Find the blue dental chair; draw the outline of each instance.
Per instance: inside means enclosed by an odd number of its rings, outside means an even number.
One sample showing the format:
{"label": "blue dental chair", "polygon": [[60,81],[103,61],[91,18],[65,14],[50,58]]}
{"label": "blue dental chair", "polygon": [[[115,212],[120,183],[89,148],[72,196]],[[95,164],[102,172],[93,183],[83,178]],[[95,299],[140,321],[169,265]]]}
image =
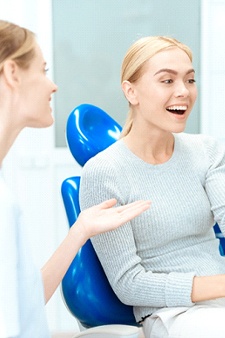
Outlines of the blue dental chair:
{"label": "blue dental chair", "polygon": [[[141,336],[141,329],[136,322],[133,313],[133,308],[122,303],[114,293],[107,279],[95,252],[89,239],[75,257],[62,282],[62,293],[64,301],[68,309],[81,325],[81,332],[73,337],[85,337],[100,338],[107,337],[111,338],[118,337],[136,338]],[[75,160],[83,167],[87,160],[106,148],[118,139],[120,135],[121,129],[120,125],[115,121],[106,113],[98,107],[88,104],[82,104],[73,110],[69,116],[67,123],[66,134],[67,142],[70,150]],[[80,213],[79,200],[79,190],[80,176],[67,178],[63,181],[61,191],[68,220],[71,227]]]}
{"label": "blue dental chair", "polygon": [[[135,321],[132,307],[122,304],[112,290],[90,241],[89,239],[75,257],[62,282],[62,295],[65,303],[68,309],[71,313],[79,322],[84,330],[74,336],[74,338],[82,337],[91,338],[118,338],[123,337],[132,338],[143,337],[143,333]],[[75,160],[82,166],[87,162],[87,160],[106,148],[119,138],[121,130],[121,126],[116,122],[106,113],[98,107],[88,104],[82,104],[73,110],[69,116],[67,124],[66,135],[69,148]],[[76,176],[65,179],[62,185],[62,195],[67,216],[70,227],[74,224],[80,212],[79,201],[79,189],[80,177]],[[225,240],[221,235],[219,228],[216,224],[214,228],[216,236],[220,239],[220,253],[224,256],[225,248]]]}

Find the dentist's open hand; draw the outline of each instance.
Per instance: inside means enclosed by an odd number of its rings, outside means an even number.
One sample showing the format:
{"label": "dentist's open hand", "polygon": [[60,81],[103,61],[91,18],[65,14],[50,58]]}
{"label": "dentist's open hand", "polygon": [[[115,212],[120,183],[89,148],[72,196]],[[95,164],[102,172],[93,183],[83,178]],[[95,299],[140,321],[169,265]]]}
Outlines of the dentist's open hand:
{"label": "dentist's open hand", "polygon": [[103,232],[113,230],[137,216],[149,208],[151,203],[150,201],[145,201],[141,200],[123,206],[115,207],[117,200],[115,199],[111,199],[82,211],[74,224],[70,229],[64,240],[42,269],[42,276],[44,284],[46,302],[49,300],[64,276],[68,268],[81,246],[91,237]]}
{"label": "dentist's open hand", "polygon": [[108,231],[113,230],[145,211],[150,207],[151,202],[143,200],[137,201],[123,206],[115,207],[117,200],[115,199],[110,199],[92,207],[85,210],[81,212],[76,222],[76,226],[80,227],[80,230],[87,239],[100,233]]}

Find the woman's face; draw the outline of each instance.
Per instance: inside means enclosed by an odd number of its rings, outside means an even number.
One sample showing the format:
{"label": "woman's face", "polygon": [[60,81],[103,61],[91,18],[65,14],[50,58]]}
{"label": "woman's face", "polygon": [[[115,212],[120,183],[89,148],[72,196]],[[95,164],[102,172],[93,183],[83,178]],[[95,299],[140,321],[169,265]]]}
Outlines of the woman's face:
{"label": "woman's face", "polygon": [[158,53],[151,58],[145,66],[143,75],[137,82],[130,84],[130,89],[126,92],[128,85],[124,84],[125,94],[133,107],[134,113],[134,126],[137,122],[141,127],[145,126],[171,132],[183,132],[186,122],[195,102],[197,95],[196,85],[194,79],[194,71],[192,63],[186,53],[177,47],[174,47]]}
{"label": "woman's face", "polygon": [[36,53],[28,69],[20,69],[20,77],[21,81],[19,89],[19,98],[20,106],[22,113],[23,122],[25,126],[30,127],[47,127],[53,124],[53,118],[51,112],[52,110],[50,104],[51,99],[51,95],[57,90],[57,86],[46,76],[46,63],[40,48],[37,44],[35,48]]}

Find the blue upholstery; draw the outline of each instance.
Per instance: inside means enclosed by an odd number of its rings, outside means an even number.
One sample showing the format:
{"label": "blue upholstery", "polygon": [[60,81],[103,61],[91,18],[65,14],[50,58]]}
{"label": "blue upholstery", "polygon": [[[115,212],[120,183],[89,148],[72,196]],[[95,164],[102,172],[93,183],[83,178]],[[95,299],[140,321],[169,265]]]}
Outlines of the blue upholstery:
{"label": "blue upholstery", "polygon": [[225,239],[222,233],[221,232],[219,227],[217,223],[216,225],[215,223],[214,230],[216,237],[220,240],[219,251],[220,249],[220,253],[223,257],[225,254]]}
{"label": "blue upholstery", "polygon": [[[115,324],[137,325],[133,313],[133,308],[120,302],[114,293],[107,279],[95,252],[89,239],[84,246],[79,251],[67,272],[62,282],[62,291],[64,300],[69,310],[80,322],[86,328],[102,325]],[[66,133],[68,145],[72,154],[77,162],[82,166],[90,158],[107,147],[118,139],[120,134],[121,128],[119,124],[112,119],[109,115],[99,108],[95,106],[87,104],[83,104],[74,109],[71,113],[68,119]],[[80,213],[79,200],[78,198],[80,177],[72,177],[65,180],[62,185],[62,195],[70,227],[74,223]]]}
{"label": "blue upholstery", "polygon": [[82,166],[92,157],[109,146],[119,138],[121,130],[121,126],[105,112],[101,109],[93,105],[87,104],[82,104],[74,109],[68,117],[66,133],[67,141],[69,147],[72,154],[77,162]]}

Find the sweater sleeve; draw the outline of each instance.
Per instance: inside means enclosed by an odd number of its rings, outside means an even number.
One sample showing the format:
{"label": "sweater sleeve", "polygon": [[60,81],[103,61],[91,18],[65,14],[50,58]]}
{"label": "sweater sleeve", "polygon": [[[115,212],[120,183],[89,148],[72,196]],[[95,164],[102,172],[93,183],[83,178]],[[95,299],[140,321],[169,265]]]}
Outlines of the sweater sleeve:
{"label": "sweater sleeve", "polygon": [[211,207],[214,217],[215,221],[219,224],[220,228],[225,236],[225,145],[217,141],[210,138],[207,138],[205,142],[206,144],[205,150],[206,152],[206,157],[208,160],[208,171],[206,177],[205,186],[206,192],[210,201]]}
{"label": "sweater sleeve", "polygon": [[[108,279],[114,291],[120,300],[127,305],[138,306],[145,306],[157,308],[176,306],[189,306],[193,305],[191,298],[192,287],[194,272],[182,273],[178,272],[168,273],[155,273],[145,270],[140,256],[138,256],[132,229],[131,222],[129,222],[115,230],[93,237],[92,242],[98,256]],[[128,202],[123,198],[126,194],[121,188],[120,180],[122,175],[117,172],[118,168],[107,165],[107,161],[102,162],[97,157],[89,161],[85,166],[82,173],[80,192],[80,200],[81,210],[85,209],[106,199],[112,198],[116,198],[120,206]]]}

